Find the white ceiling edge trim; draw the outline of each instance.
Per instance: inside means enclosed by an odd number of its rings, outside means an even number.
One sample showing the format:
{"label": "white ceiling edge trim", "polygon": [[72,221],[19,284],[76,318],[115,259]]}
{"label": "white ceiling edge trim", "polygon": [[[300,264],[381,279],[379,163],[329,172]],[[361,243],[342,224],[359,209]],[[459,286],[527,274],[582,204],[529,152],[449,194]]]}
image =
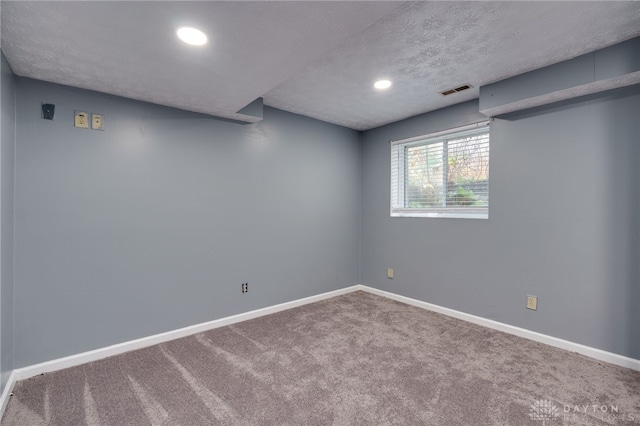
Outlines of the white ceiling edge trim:
{"label": "white ceiling edge trim", "polygon": [[253,124],[261,122],[264,119],[261,117],[256,117],[238,114],[238,117],[233,119],[239,121],[240,121],[246,124]]}
{"label": "white ceiling edge trim", "polygon": [[640,71],[636,71],[625,75],[602,80],[557,91],[542,95],[524,99],[494,107],[481,109],[480,112],[489,117],[493,117],[527,109],[538,107],[558,102],[620,88],[640,84]]}

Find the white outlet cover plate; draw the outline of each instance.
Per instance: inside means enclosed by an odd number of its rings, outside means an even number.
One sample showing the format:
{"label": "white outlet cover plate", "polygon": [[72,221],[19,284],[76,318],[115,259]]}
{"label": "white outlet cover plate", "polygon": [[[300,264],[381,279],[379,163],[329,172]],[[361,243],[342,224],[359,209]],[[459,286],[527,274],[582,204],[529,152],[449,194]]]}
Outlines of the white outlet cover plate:
{"label": "white outlet cover plate", "polygon": [[89,127],[89,115],[87,112],[81,111],[76,110],[74,113],[74,126],[77,128],[81,128],[88,129]]}
{"label": "white outlet cover plate", "polygon": [[102,114],[91,114],[91,126],[93,130],[104,130],[104,118]]}
{"label": "white outlet cover plate", "polygon": [[537,296],[533,296],[529,295],[527,297],[527,309],[536,310],[537,310]]}

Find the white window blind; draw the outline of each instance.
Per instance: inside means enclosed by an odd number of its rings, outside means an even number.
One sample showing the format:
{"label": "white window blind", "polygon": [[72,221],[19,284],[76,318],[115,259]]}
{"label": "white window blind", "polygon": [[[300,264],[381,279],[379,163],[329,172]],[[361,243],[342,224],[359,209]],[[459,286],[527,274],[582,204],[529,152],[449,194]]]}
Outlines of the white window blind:
{"label": "white window blind", "polygon": [[444,217],[473,218],[488,218],[489,194],[489,121],[427,135],[391,142],[391,216]]}

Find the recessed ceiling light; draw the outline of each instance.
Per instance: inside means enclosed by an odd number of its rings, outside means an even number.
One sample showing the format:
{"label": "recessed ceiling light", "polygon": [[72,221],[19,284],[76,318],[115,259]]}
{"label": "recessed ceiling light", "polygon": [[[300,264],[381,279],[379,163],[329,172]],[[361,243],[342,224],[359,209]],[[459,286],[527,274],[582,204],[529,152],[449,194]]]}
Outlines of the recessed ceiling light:
{"label": "recessed ceiling light", "polygon": [[207,43],[207,36],[201,31],[197,29],[188,27],[183,27],[179,29],[178,28],[177,33],[178,37],[183,41],[188,44],[195,45],[203,45]]}
{"label": "recessed ceiling light", "polygon": [[385,89],[389,88],[392,84],[391,81],[387,80],[379,80],[374,83],[374,87],[377,89]]}

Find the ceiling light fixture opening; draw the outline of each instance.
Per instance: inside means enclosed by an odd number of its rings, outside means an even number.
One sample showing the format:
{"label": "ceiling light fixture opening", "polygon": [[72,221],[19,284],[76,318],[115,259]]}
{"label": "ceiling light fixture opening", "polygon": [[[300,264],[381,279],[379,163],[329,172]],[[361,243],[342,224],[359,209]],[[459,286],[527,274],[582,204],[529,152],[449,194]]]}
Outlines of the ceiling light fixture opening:
{"label": "ceiling light fixture opening", "polygon": [[189,27],[183,27],[179,29],[178,28],[177,33],[178,37],[184,42],[191,45],[201,46],[207,43],[207,36],[201,31],[197,29]]}
{"label": "ceiling light fixture opening", "polygon": [[374,83],[374,87],[377,89],[386,89],[390,87],[391,87],[392,84],[391,81],[387,80],[379,80]]}

